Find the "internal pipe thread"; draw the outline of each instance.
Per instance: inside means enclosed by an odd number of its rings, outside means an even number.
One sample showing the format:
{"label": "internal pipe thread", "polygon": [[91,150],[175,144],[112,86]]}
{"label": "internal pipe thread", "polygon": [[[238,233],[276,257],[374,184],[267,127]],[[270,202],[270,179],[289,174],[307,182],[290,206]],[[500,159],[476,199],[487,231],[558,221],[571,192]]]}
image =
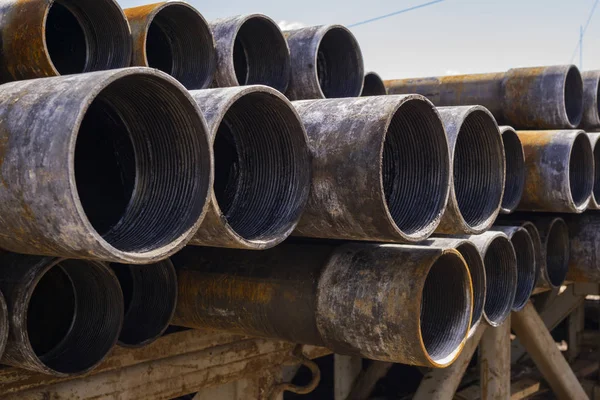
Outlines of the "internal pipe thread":
{"label": "internal pipe thread", "polygon": [[457,248],[467,263],[471,277],[473,289],[473,311],[471,324],[471,328],[481,320],[483,313],[486,295],[486,279],[484,263],[478,250],[474,245],[469,242],[466,242],[457,247]]}
{"label": "internal pipe thread", "polygon": [[517,266],[517,289],[514,303],[512,308],[515,312],[523,309],[529,300],[535,285],[536,279],[535,251],[534,244],[528,232],[524,229],[515,232],[510,239],[516,254]]}
{"label": "internal pipe thread", "polygon": [[546,265],[548,276],[550,283],[553,287],[557,287],[561,286],[565,279],[568,271],[569,257],[569,249],[570,243],[568,227],[562,219],[557,219],[552,221],[547,233],[545,246],[546,260]]}
{"label": "internal pipe thread", "polygon": [[585,133],[581,132],[575,139],[569,157],[569,181],[571,196],[576,208],[580,207],[589,199],[594,187],[594,156],[589,139]]}
{"label": "internal pipe thread", "polygon": [[523,148],[520,139],[514,130],[510,129],[503,130],[502,137],[506,162],[506,171],[505,186],[502,204],[502,210],[507,213],[513,211],[518,205],[521,199],[525,186],[525,164]]}
{"label": "internal pipe thread", "polygon": [[486,272],[487,284],[487,292],[484,310],[489,322],[495,326],[500,325],[509,315],[514,302],[516,286],[515,261],[515,254],[510,241],[504,237],[496,237],[489,246],[484,256],[484,263]]}

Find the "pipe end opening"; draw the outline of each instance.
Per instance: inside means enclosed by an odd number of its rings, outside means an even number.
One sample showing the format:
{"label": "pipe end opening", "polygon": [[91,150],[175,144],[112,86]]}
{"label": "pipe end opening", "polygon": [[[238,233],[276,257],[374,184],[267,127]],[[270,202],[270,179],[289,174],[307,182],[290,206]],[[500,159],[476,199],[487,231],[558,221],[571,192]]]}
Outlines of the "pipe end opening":
{"label": "pipe end opening", "polygon": [[513,311],[518,311],[524,308],[528,301],[533,291],[535,285],[536,277],[535,250],[533,241],[526,229],[518,229],[513,235],[511,239],[516,256],[517,266],[517,289],[513,307]]}
{"label": "pipe end opening", "polygon": [[507,130],[503,132],[502,137],[506,161],[506,171],[505,188],[502,203],[502,210],[505,212],[511,212],[516,209],[522,197],[525,186],[525,162],[522,144],[517,134],[512,130]]}
{"label": "pipe end opening", "polygon": [[550,283],[553,287],[557,287],[561,286],[565,279],[568,271],[569,257],[569,249],[570,245],[569,232],[567,225],[562,219],[555,219],[551,224],[547,234],[546,243],[546,264],[547,272]]}
{"label": "pipe end opening", "polygon": [[459,251],[465,260],[469,269],[471,275],[473,290],[473,312],[471,324],[471,327],[475,326],[482,318],[486,294],[486,280],[484,262],[477,248],[471,242],[466,242],[457,247],[457,251]]}
{"label": "pipe end opening", "polygon": [[584,207],[589,201],[594,189],[594,156],[589,138],[585,133],[581,132],[576,136],[569,158],[569,182],[572,200],[577,209]]}
{"label": "pipe end opening", "polygon": [[583,81],[580,72],[577,67],[571,66],[567,72],[564,84],[564,104],[565,110],[568,120],[572,127],[577,127],[581,122],[583,114]]}
{"label": "pipe end opening", "polygon": [[493,326],[498,326],[502,324],[510,314],[515,298],[517,282],[516,259],[515,252],[511,243],[506,237],[496,237],[490,244],[484,256],[484,261],[487,283],[487,291],[484,311],[487,321]]}
{"label": "pipe end opening", "polygon": [[378,74],[372,72],[366,74],[364,78],[363,87],[361,95],[362,97],[375,96],[379,96],[386,95],[387,91],[384,82]]}

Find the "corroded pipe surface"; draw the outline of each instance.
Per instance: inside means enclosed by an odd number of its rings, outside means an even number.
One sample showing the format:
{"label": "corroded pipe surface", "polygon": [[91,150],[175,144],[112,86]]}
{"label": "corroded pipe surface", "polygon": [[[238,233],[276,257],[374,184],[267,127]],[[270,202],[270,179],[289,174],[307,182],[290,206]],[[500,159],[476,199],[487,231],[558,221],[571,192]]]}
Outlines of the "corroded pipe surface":
{"label": "corroded pipe surface", "polygon": [[426,239],[438,225],[448,197],[450,169],[447,141],[439,115],[431,103],[419,95],[403,96],[381,96],[365,98],[333,99],[293,102],[307,130],[312,157],[313,175],[310,197],[305,211],[293,235],[298,236],[338,239],[401,242],[416,242]]}
{"label": "corroded pipe surface", "polygon": [[182,326],[225,330],[245,334],[277,338],[300,343],[327,346],[337,353],[379,360],[434,367],[442,367],[450,364],[462,350],[470,324],[472,308],[472,289],[470,276],[464,260],[456,250],[394,245],[350,244],[338,247],[321,244],[305,245],[285,244],[262,252],[189,247],[171,258],[178,272],[179,296],[173,323]]}
{"label": "corroded pipe surface", "polygon": [[591,143],[592,147],[594,167],[594,178],[592,195],[590,201],[588,205],[588,209],[592,209],[596,210],[600,209],[600,146],[598,145],[600,137],[600,133],[587,133]]}
{"label": "corroded pipe surface", "polygon": [[517,209],[521,211],[580,213],[586,209],[592,196],[594,184],[594,158],[590,141],[585,132],[577,130],[568,130],[564,131],[517,131],[525,153],[526,185],[521,201]]}
{"label": "corroded pipe surface", "polygon": [[581,122],[583,111],[583,83],[579,70],[573,65],[539,67],[511,69],[505,73],[496,73],[394,80],[384,81],[389,94],[399,94],[416,93],[426,95],[436,106],[462,106],[479,104],[489,109],[501,125],[509,125],[519,129],[575,129]]}
{"label": "corroded pipe surface", "polygon": [[595,212],[590,212],[579,215],[566,216],[565,220],[568,226],[570,239],[570,250],[569,267],[566,279],[570,281],[579,282],[600,282],[600,249],[598,245],[600,242],[600,216]]}
{"label": "corroded pipe surface", "polygon": [[371,96],[375,96],[386,95],[387,91],[382,79],[377,73],[373,72],[369,72],[365,74],[361,96],[364,97]]}
{"label": "corroded pipe surface", "polygon": [[0,289],[5,293],[8,309],[10,330],[7,347],[1,363],[56,376],[69,376],[84,373],[91,370],[102,361],[117,342],[123,319],[123,298],[117,278],[106,264],[87,260],[70,260],[47,257],[24,255],[5,252],[0,255]]}
{"label": "corroded pipe surface", "polygon": [[311,167],[306,132],[296,110],[282,94],[268,86],[254,86],[214,89],[190,92],[206,117],[215,160],[215,181],[210,193],[210,202],[207,216],[190,244],[199,245],[248,249],[264,249],[277,245],[290,235],[300,218],[309,194],[311,178]]}
{"label": "corroded pipe surface", "polygon": [[423,245],[445,249],[451,248],[457,250],[465,260],[471,276],[473,289],[473,311],[469,336],[470,337],[474,334],[480,324],[483,314],[483,310],[486,298],[486,277],[484,261],[477,247],[471,241],[461,238],[445,238],[433,237],[422,243]]}
{"label": "corroded pipe surface", "polygon": [[129,26],[121,8],[115,0],[3,0],[0,5],[0,18],[2,22],[0,30],[0,83],[4,82],[111,69],[129,66],[131,61],[132,43]]}
{"label": "corroded pipe surface", "polygon": [[169,1],[145,5],[124,10],[132,31],[133,43],[132,65],[151,67],[161,70],[176,78],[189,90],[206,88],[211,84],[216,66],[216,52],[214,39],[208,23],[200,13],[192,6],[182,1]]}
{"label": "corroded pipe surface", "polygon": [[290,52],[286,41],[279,27],[271,18],[261,14],[251,14],[220,19],[209,22],[216,43],[217,61],[217,66],[212,87],[225,87],[261,84],[272,87],[283,93],[288,87],[290,76]]}
{"label": "corroded pipe surface", "polygon": [[518,136],[513,128],[508,126],[501,126],[500,131],[502,135],[506,164],[505,188],[500,212],[504,214],[510,214],[516,209],[522,197],[525,186],[525,156],[522,144]]}
{"label": "corroded pipe surface", "polygon": [[303,28],[284,32],[290,49],[291,61],[291,71],[290,82],[286,95],[292,100],[357,97],[361,94],[364,76],[363,58],[358,42],[352,33],[346,28],[340,25],[326,25]]}
{"label": "corroded pipe surface", "polygon": [[167,259],[157,263],[142,266],[111,263],[110,267],[118,278],[124,299],[124,316],[123,325],[119,337],[119,345],[126,347],[140,347],[148,345],[161,336],[168,327],[175,310],[177,295],[177,279],[175,270],[171,261]]}
{"label": "corroded pipe surface", "polygon": [[588,71],[582,72],[583,86],[583,115],[580,127],[586,130],[596,130],[600,129],[600,106],[598,99],[600,92],[600,71],[596,70],[597,71]]}
{"label": "corroded pipe surface", "polygon": [[517,271],[517,288],[514,302],[512,307],[512,311],[519,311],[524,308],[532,294],[536,284],[537,278],[536,251],[534,241],[526,228],[518,226],[494,226],[493,230],[502,232],[507,235],[512,244],[515,251]]}
{"label": "corroded pipe surface", "polygon": [[0,86],[0,143],[2,184],[0,188],[0,247],[20,253],[96,259],[135,264],[155,262],[177,251],[192,237],[203,218],[212,181],[212,155],[205,122],[193,99],[176,80],[161,72],[144,68],[123,69],[10,83]]}
{"label": "corroded pipe surface", "polygon": [[452,169],[452,177],[448,204],[439,226],[436,232],[446,234],[479,234],[490,228],[499,213],[504,191],[505,171],[505,160],[503,144],[499,129],[493,117],[488,110],[480,106],[467,106],[465,107],[444,107],[438,108],[447,133]]}
{"label": "corroded pipe surface", "polygon": [[488,231],[480,235],[475,235],[468,237],[478,249],[483,259],[486,272],[486,299],[484,307],[483,317],[486,322],[493,327],[498,327],[507,319],[511,312],[517,291],[517,260],[515,251],[511,242],[505,234],[501,232]]}

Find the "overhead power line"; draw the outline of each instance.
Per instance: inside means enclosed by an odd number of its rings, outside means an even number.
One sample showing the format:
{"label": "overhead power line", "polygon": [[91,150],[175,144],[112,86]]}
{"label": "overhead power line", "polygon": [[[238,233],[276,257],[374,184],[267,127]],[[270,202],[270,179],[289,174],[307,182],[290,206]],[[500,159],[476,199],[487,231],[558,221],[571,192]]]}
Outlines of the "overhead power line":
{"label": "overhead power line", "polygon": [[387,14],[377,17],[362,21],[348,25],[346,26],[349,28],[355,27],[387,18],[410,11],[429,6],[438,3],[445,1],[443,0],[436,0],[430,2],[415,6]]}
{"label": "overhead power line", "polygon": [[600,0],[596,0],[591,10],[587,20],[580,32],[580,38],[576,47],[572,55],[570,63],[573,63],[577,54],[577,51],[582,49],[583,38],[587,30],[596,9],[600,1]]}

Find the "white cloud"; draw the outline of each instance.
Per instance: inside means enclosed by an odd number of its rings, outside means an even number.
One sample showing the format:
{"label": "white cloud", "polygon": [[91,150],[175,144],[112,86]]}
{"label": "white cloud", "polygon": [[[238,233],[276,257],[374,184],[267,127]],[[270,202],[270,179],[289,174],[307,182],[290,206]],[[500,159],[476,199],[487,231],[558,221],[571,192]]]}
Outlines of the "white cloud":
{"label": "white cloud", "polygon": [[287,21],[283,20],[278,23],[278,24],[280,28],[282,31],[298,29],[302,28],[307,26],[304,23],[292,21]]}

